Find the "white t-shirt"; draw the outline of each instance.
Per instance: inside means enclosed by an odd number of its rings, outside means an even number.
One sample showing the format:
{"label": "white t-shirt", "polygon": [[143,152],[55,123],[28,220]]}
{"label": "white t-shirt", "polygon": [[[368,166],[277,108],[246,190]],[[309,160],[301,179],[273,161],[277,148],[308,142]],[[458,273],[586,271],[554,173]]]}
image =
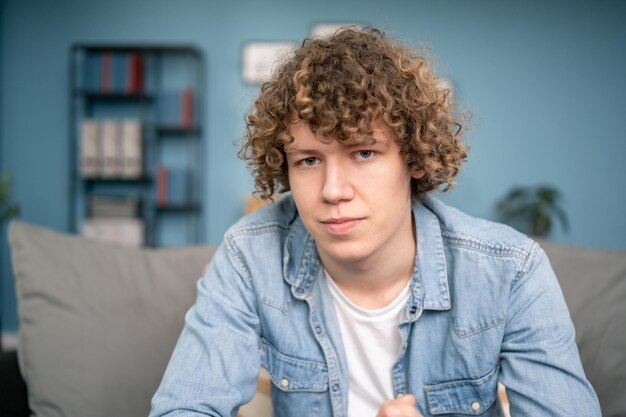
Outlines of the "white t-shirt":
{"label": "white t-shirt", "polygon": [[378,309],[366,309],[358,306],[351,302],[326,272],[326,280],[334,301],[347,358],[349,373],[348,417],[375,417],[384,401],[394,398],[392,379],[392,368],[399,356],[402,342],[398,327],[402,317],[402,312],[410,296],[408,284],[398,296],[388,306]]}

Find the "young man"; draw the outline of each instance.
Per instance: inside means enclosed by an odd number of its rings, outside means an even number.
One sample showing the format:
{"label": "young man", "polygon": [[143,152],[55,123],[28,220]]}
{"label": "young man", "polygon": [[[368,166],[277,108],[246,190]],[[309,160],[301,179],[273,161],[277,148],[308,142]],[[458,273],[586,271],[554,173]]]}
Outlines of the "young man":
{"label": "young man", "polygon": [[152,415],[234,416],[239,406],[253,398],[260,365],[267,369],[273,382],[272,397],[275,416],[397,417],[477,415],[494,417],[498,379],[507,386],[512,416],[601,416],[596,395],[585,377],[575,345],[573,326],[555,277],[543,251],[531,240],[508,227],[469,217],[427,194],[445,183],[449,189],[467,153],[460,141],[463,125],[446,90],[438,88],[438,79],[424,59],[375,30],[345,29],[326,39],[308,40],[276,70],[271,81],[265,84],[247,121],[247,135],[241,153],[253,170],[258,191],[270,197],[278,187],[288,195],[236,223],[227,233],[206,274],[198,283],[198,299],[186,316],[186,324],[161,385],[154,398]]}

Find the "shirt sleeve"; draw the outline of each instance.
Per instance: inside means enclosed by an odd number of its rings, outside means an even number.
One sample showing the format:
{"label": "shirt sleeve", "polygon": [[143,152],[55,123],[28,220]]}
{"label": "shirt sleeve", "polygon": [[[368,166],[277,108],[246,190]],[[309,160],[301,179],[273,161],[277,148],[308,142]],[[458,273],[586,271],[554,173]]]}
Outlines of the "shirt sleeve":
{"label": "shirt sleeve", "polygon": [[197,286],[198,292],[196,302],[185,315],[185,324],[159,387],[153,398],[150,417],[165,416],[234,416],[241,405],[250,401],[255,393],[260,364],[260,327],[255,295],[249,278],[244,275],[236,257],[230,256],[225,243],[218,248],[206,274],[199,280]]}
{"label": "shirt sleeve", "polygon": [[600,407],[595,392],[585,376],[575,342],[575,331],[563,296],[555,275],[543,249],[537,249],[527,271],[520,272],[511,289],[508,314],[501,351],[501,371],[500,380],[506,387],[510,405],[511,415],[516,417],[535,416],[569,417],[573,416],[588,417],[601,417]]}

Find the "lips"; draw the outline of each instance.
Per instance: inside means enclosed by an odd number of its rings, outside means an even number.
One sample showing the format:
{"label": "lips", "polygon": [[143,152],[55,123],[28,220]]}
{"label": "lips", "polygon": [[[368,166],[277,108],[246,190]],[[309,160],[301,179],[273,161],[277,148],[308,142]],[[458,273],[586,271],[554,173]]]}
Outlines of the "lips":
{"label": "lips", "polygon": [[365,218],[338,218],[336,219],[330,219],[322,221],[321,222],[326,230],[332,234],[345,234],[349,232],[358,226]]}

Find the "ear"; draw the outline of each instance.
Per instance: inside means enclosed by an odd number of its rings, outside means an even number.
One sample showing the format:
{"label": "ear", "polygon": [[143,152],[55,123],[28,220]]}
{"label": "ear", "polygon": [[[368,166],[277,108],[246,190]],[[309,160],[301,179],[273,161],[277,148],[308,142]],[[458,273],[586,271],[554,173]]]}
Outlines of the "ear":
{"label": "ear", "polygon": [[421,178],[425,175],[425,171],[423,170],[419,170],[411,172],[411,177],[416,179],[420,179]]}

